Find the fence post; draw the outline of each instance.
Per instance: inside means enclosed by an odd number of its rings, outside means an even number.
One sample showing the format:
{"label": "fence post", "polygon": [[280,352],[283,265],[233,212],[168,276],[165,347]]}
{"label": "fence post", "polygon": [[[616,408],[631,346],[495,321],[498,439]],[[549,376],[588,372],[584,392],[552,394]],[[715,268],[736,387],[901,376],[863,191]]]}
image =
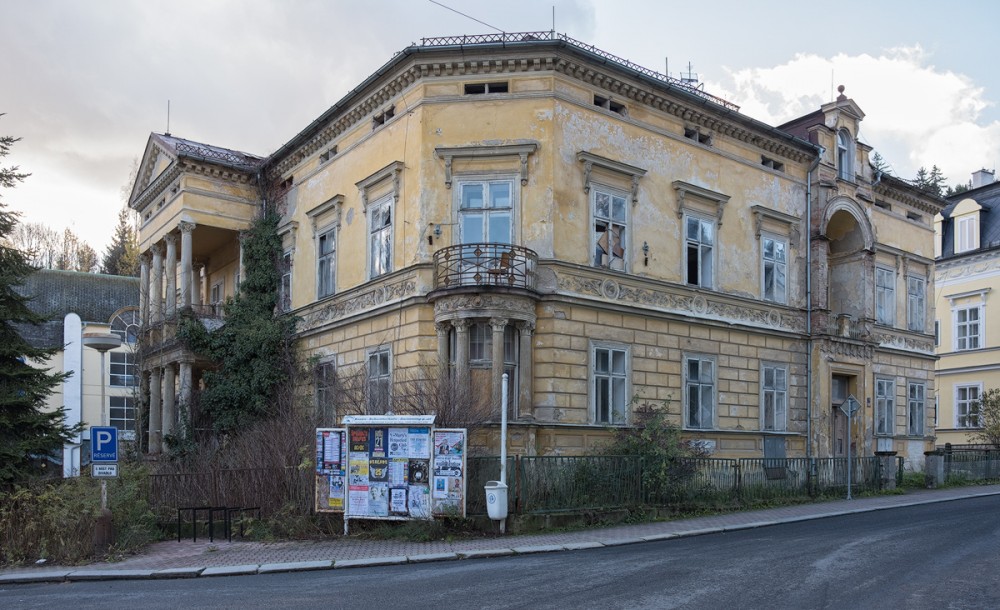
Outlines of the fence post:
{"label": "fence post", "polygon": [[735,471],[734,484],[734,494],[738,502],[741,500],[742,496],[741,466],[739,461],[734,461],[733,466]]}
{"label": "fence post", "polygon": [[515,454],[514,457],[513,471],[514,475],[513,488],[514,501],[512,504],[514,508],[513,513],[518,515],[520,512],[520,503],[521,491],[520,487],[522,479],[521,472],[521,460],[519,454]]}
{"label": "fence post", "polygon": [[810,497],[816,497],[817,482],[816,480],[818,475],[817,464],[817,459],[814,457],[810,457],[807,470],[807,492]]}
{"label": "fence post", "polygon": [[945,454],[937,450],[925,452],[925,485],[929,488],[935,488],[944,484],[945,480]]}

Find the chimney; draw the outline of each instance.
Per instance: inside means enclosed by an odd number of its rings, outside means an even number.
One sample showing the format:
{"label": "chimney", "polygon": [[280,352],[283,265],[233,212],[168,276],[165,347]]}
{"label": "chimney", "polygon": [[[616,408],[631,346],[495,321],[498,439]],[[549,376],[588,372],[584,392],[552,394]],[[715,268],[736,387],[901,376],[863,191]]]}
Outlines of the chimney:
{"label": "chimney", "polygon": [[994,171],[983,169],[977,171],[972,173],[972,187],[973,189],[991,184],[995,181],[994,176]]}

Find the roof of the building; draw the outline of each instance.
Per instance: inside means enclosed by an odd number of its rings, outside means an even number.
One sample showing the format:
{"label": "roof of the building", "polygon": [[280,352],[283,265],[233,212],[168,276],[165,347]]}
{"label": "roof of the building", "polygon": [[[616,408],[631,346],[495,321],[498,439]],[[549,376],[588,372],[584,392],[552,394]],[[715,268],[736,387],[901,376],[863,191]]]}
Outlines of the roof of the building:
{"label": "roof of the building", "polygon": [[244,170],[254,167],[262,161],[263,157],[241,151],[208,144],[174,136],[168,133],[164,134],[154,133],[158,140],[162,145],[175,155],[179,157],[190,157],[212,162]]}
{"label": "roof of the building", "polygon": [[972,199],[982,207],[979,216],[980,248],[970,252],[961,252],[962,256],[984,251],[1000,249],[1000,180],[947,198],[949,204],[942,212],[943,220],[941,228],[942,249],[940,259],[948,258],[956,255],[954,251],[954,232],[952,228],[951,214],[959,202],[966,199]]}
{"label": "roof of the building", "polygon": [[55,347],[63,345],[63,322],[65,315],[72,312],[80,316],[80,321],[107,324],[115,313],[124,307],[137,307],[139,298],[139,278],[67,271],[42,269],[28,276],[23,284],[15,288],[19,294],[30,296],[29,307],[35,312],[51,318],[48,322],[38,325],[18,325],[19,331],[30,344],[37,347]]}

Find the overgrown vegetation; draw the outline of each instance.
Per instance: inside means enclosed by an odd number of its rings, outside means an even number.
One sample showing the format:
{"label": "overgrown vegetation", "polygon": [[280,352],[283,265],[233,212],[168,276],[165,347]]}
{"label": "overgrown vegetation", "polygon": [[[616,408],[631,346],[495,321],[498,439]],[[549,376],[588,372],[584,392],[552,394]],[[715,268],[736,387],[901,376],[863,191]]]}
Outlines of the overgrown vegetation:
{"label": "overgrown vegetation", "polygon": [[1000,449],[1000,388],[991,388],[983,393],[972,409],[978,412],[981,426],[978,430],[970,435],[972,441]]}

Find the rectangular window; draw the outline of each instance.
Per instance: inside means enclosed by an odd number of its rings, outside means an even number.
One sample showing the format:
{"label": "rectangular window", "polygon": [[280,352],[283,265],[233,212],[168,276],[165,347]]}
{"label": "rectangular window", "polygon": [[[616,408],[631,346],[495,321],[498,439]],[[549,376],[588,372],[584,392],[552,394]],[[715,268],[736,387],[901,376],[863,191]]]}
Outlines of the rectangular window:
{"label": "rectangular window", "polygon": [[464,84],[464,93],[467,95],[496,93],[507,93],[509,88],[507,81],[502,82],[472,83]]}
{"label": "rectangular window", "polygon": [[956,228],[957,234],[957,243],[956,252],[966,252],[977,248],[977,218],[973,216],[958,219]]}
{"label": "rectangular window", "polygon": [[763,365],[762,370],[762,400],[763,430],[782,431],[786,430],[787,410],[787,370],[786,366],[770,365]]}
{"label": "rectangular window", "polygon": [[912,382],[908,384],[908,402],[907,417],[908,421],[907,430],[909,436],[922,436],[924,433],[925,409],[925,384]]}
{"label": "rectangular window", "polygon": [[895,393],[895,382],[891,379],[876,379],[875,435],[891,436],[895,432],[894,419],[895,411],[894,407]]}
{"label": "rectangular window", "polygon": [[714,263],[713,259],[714,235],[714,225],[712,221],[691,217],[685,217],[685,229],[686,249],[685,253],[686,279],[688,284],[708,288],[712,288],[714,284]]}
{"label": "rectangular window", "polygon": [[955,388],[956,428],[978,428],[982,426],[979,401],[981,392],[981,384],[972,385],[956,386]]}
{"label": "rectangular window", "polygon": [[595,347],[592,354],[593,368],[593,383],[595,414],[595,423],[618,425],[626,423],[627,386],[628,382],[627,364],[628,352],[626,348]]}
{"label": "rectangular window", "polygon": [[214,315],[221,316],[223,312],[224,288],[224,280],[221,280],[211,286],[210,293],[210,302]]}
{"label": "rectangular window", "polygon": [[136,363],[136,358],[134,354],[127,352],[109,352],[110,362],[110,374],[109,385],[113,387],[137,387],[138,381]]}
{"label": "rectangular window", "polygon": [[779,303],[787,303],[786,277],[787,265],[786,255],[787,247],[786,242],[764,236],[762,240],[763,288],[763,300]]}
{"label": "rectangular window", "polygon": [[368,354],[367,365],[367,405],[369,414],[384,414],[389,411],[390,401],[391,377],[390,353],[388,348],[380,348]]}
{"label": "rectangular window", "polygon": [[910,275],[907,279],[907,320],[908,324],[907,329],[913,331],[924,332],[926,323],[926,310],[925,306],[926,282],[925,278]]}
{"label": "rectangular window", "polygon": [[876,322],[885,325],[894,325],[895,321],[895,312],[896,306],[894,293],[895,289],[895,271],[883,268],[876,268],[875,272],[876,288]]}
{"label": "rectangular window", "polygon": [[121,436],[123,440],[135,440],[136,422],[136,416],[135,401],[133,397],[119,396],[111,396],[109,404],[109,425],[114,427],[122,432]]}
{"label": "rectangular window", "polygon": [[281,278],[279,292],[279,309],[286,312],[291,309],[291,285],[292,255],[290,251],[283,254],[281,264]]}
{"label": "rectangular window", "polygon": [[709,429],[714,427],[715,409],[715,362],[710,359],[698,357],[686,357],[685,363],[686,423],[688,428]]}
{"label": "rectangular window", "polygon": [[607,268],[621,271],[625,271],[627,266],[625,257],[627,238],[626,232],[627,224],[626,216],[627,212],[626,194],[605,188],[594,186],[592,192],[594,231],[593,238],[594,266]]}
{"label": "rectangular window", "polygon": [[334,360],[330,360],[318,363],[314,370],[314,381],[317,410],[326,424],[335,425],[336,421],[335,391],[336,381],[336,364]]}
{"label": "rectangular window", "polygon": [[512,244],[512,238],[514,183],[509,179],[485,181],[464,181],[459,185],[460,199],[460,232],[462,244],[488,243],[497,244]]}
{"label": "rectangular window", "polygon": [[981,347],[981,339],[980,308],[978,306],[955,310],[955,350],[960,351],[978,349]]}
{"label": "rectangular window", "polygon": [[317,298],[329,296],[335,293],[336,245],[334,228],[319,234],[317,241]]}
{"label": "rectangular window", "polygon": [[367,212],[369,219],[370,238],[369,242],[370,248],[370,278],[375,278],[392,271],[392,196],[387,196],[369,206]]}

